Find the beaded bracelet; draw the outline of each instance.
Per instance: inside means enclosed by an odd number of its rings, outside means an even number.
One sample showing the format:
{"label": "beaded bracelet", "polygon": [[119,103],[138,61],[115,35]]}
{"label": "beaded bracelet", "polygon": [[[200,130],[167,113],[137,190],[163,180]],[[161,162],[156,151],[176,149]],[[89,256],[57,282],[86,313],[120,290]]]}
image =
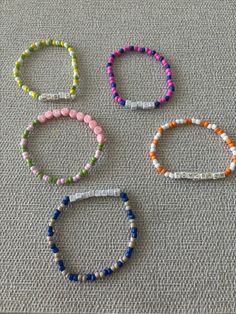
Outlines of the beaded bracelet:
{"label": "beaded bracelet", "polygon": [[[210,124],[208,121],[191,118],[187,118],[185,119],[178,119],[165,124],[158,128],[151,145],[150,151],[149,155],[152,161],[157,173],[162,174],[167,177],[177,179],[196,179],[194,180],[203,179],[219,179],[224,178],[236,169],[236,149],[235,145],[233,141],[230,137],[226,135],[222,128],[219,127],[214,124]],[[172,172],[168,171],[165,167],[160,164],[157,159],[157,155],[156,151],[157,145],[164,131],[170,128],[174,128],[180,125],[189,125],[193,124],[197,125],[211,129],[218,135],[219,135],[228,146],[232,154],[232,159],[230,165],[223,170],[225,171],[219,172],[196,173],[192,172]]]}
{"label": "beaded bracelet", "polygon": [[[76,91],[78,84],[78,69],[76,56],[71,46],[63,41],[60,41],[48,39],[43,39],[38,42],[32,43],[29,48],[24,51],[21,55],[19,59],[15,63],[15,67],[13,70],[13,75],[19,87],[21,87],[25,93],[28,93],[32,98],[44,101],[52,101],[62,99],[66,100],[70,100],[75,98]],[[69,92],[60,92],[57,94],[41,94],[38,92],[30,90],[29,86],[23,84],[23,82],[21,78],[21,74],[20,69],[24,59],[30,56],[31,53],[41,47],[45,47],[48,46],[54,46],[65,47],[68,51],[72,59],[73,77],[73,83],[71,87]]]}
{"label": "beaded bracelet", "polygon": [[[111,89],[112,95],[115,101],[118,102],[121,107],[125,107],[131,109],[147,109],[160,108],[162,104],[168,101],[171,97],[175,89],[172,79],[172,73],[169,65],[166,59],[155,51],[145,47],[140,47],[137,45],[132,46],[126,46],[113,52],[108,58],[108,62],[106,66],[106,70],[109,77],[109,82]],[[146,53],[150,56],[152,56],[161,63],[165,71],[166,75],[166,81],[168,89],[164,97],[162,97],[157,100],[150,102],[137,101],[125,100],[119,95],[115,79],[114,73],[112,68],[115,58],[120,56],[126,52],[130,52],[128,51],[133,51],[139,53]]]}
{"label": "beaded bracelet", "polygon": [[[81,177],[86,176],[91,169],[95,164],[100,157],[106,140],[102,129],[94,119],[90,115],[82,113],[72,109],[64,108],[62,109],[56,109],[47,112],[38,116],[38,118],[33,120],[31,124],[26,128],[22,135],[20,145],[22,153],[22,157],[30,168],[31,172],[38,177],[46,182],[51,183],[56,183],[57,185],[61,185],[74,183],[79,181]],[[68,117],[76,120],[81,121],[88,125],[93,131],[96,136],[98,144],[97,145],[95,154],[83,168],[74,176],[69,176],[65,178],[56,178],[55,176],[49,175],[40,170],[34,165],[32,160],[27,150],[28,140],[30,134],[38,124],[43,124],[48,121],[54,118],[59,118],[61,117]]]}
{"label": "beaded bracelet", "polygon": [[[135,216],[129,205],[129,201],[128,197],[126,193],[120,191],[120,189],[112,189],[108,190],[98,190],[86,192],[80,192],[70,196],[65,196],[62,201],[58,208],[54,210],[48,226],[47,233],[47,237],[50,248],[54,255],[54,259],[57,265],[59,270],[69,281],[74,282],[80,281],[78,282],[94,281],[108,276],[122,267],[131,257],[135,244],[137,236],[137,229],[135,225]],[[59,253],[59,249],[54,240],[54,232],[55,228],[54,226],[57,220],[60,215],[62,210],[72,202],[79,200],[87,199],[93,197],[99,197],[101,196],[111,196],[120,197],[124,204],[130,226],[130,232],[131,238],[128,247],[124,253],[124,255],[109,267],[105,268],[101,271],[93,273],[81,274],[71,273],[66,269],[63,261]]]}

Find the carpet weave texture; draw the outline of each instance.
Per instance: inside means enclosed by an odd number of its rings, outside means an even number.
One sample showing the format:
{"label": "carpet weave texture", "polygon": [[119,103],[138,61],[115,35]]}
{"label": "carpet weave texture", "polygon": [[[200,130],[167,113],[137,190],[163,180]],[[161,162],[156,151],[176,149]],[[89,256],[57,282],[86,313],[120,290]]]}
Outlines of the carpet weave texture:
{"label": "carpet weave texture", "polygon": [[[235,30],[236,0],[148,0],[144,1],[134,0],[26,0],[1,0],[0,21],[1,54],[0,167],[1,180],[0,199],[0,313],[129,313],[196,314],[236,313],[236,193],[235,174],[224,180],[208,181],[176,181],[156,174],[148,157],[149,146],[158,126],[171,120],[184,117],[205,118],[221,127],[236,141],[236,77]],[[119,272],[107,279],[93,284],[70,284],[59,274],[47,245],[46,229],[51,213],[63,195],[93,189],[104,189],[119,187],[128,193],[137,219],[139,238],[131,261]],[[64,187],[49,185],[31,175],[23,161],[19,149],[20,133],[41,112],[66,106],[90,113],[103,127],[108,141],[103,156],[89,175],[76,185]],[[128,239],[128,225],[120,202],[112,198],[98,198],[84,201],[73,205],[60,221],[58,239],[65,263],[75,272],[88,272],[103,268],[119,257],[126,247]],[[171,66],[176,89],[172,99],[161,110],[133,111],[119,108],[111,97],[105,69],[108,56],[116,48],[135,43],[154,49],[167,58]],[[42,103],[33,100],[19,89],[11,75],[14,63],[29,44],[42,38],[52,38],[66,41],[74,47],[79,61],[80,91],[74,102]],[[64,176],[74,174],[95,150],[95,139],[85,126],[69,119],[63,119],[40,126],[30,139],[29,149],[38,166],[50,173]],[[159,158],[165,166],[174,171],[220,171],[229,163],[230,157],[226,147],[213,132],[193,126],[167,131],[158,148]],[[120,93],[125,99],[150,101],[165,93],[165,75],[159,63],[149,56],[129,53],[116,60],[114,68]],[[65,49],[49,47],[33,53],[25,62],[22,69],[23,81],[39,92],[55,92],[68,90],[72,78],[70,59]]]}

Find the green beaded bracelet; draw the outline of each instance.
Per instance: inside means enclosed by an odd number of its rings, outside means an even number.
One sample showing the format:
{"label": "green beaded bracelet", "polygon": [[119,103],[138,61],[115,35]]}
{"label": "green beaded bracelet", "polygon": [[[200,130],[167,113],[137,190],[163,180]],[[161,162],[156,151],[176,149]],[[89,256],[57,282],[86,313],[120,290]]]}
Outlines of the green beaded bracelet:
{"label": "green beaded bracelet", "polygon": [[[19,58],[15,63],[15,66],[13,70],[13,75],[19,87],[23,89],[24,92],[29,94],[33,99],[37,99],[43,101],[53,101],[61,99],[68,100],[74,99],[76,92],[78,84],[78,68],[76,56],[71,46],[63,41],[60,41],[48,39],[43,39],[38,42],[32,43],[29,48],[24,51]],[[20,69],[25,58],[29,57],[31,53],[41,47],[45,47],[47,46],[52,46],[65,47],[68,51],[72,59],[73,77],[73,82],[69,92],[60,92],[56,94],[40,94],[39,92],[31,90],[29,86],[23,84],[23,82],[21,78],[21,74]]]}

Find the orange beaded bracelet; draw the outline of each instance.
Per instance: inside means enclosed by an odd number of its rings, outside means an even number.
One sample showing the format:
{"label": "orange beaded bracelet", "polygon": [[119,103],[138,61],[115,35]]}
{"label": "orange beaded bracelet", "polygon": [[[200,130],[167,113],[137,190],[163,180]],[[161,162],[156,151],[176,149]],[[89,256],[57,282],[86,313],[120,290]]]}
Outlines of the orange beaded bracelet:
{"label": "orange beaded bracelet", "polygon": [[[236,169],[236,148],[235,144],[231,138],[224,132],[222,128],[219,127],[214,124],[210,124],[207,120],[203,120],[191,118],[187,118],[185,119],[178,119],[174,121],[171,121],[165,124],[158,128],[153,140],[151,146],[149,154],[154,166],[157,173],[162,174],[166,177],[177,179],[217,179],[224,178],[231,173]],[[208,128],[213,130],[216,134],[220,136],[227,145],[232,154],[232,159],[230,165],[221,172],[209,172],[205,173],[187,172],[170,172],[163,166],[158,162],[156,149],[160,138],[164,132],[166,130],[170,128],[174,128],[180,125],[189,125],[193,124]]]}

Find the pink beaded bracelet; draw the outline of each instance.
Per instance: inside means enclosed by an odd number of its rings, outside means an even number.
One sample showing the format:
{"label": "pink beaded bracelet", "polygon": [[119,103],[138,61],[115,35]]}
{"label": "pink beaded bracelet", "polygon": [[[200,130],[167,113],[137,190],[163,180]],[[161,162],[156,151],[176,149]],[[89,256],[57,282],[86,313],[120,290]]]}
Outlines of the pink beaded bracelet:
{"label": "pink beaded bracelet", "polygon": [[[140,47],[137,45],[132,46],[126,46],[113,52],[108,58],[108,62],[106,66],[106,70],[109,77],[109,82],[111,89],[112,95],[115,101],[118,102],[121,107],[125,107],[131,109],[147,109],[160,108],[165,102],[169,101],[175,89],[172,79],[172,72],[169,64],[165,58],[157,53],[157,52],[146,47]],[[150,56],[153,56],[156,60],[160,62],[164,69],[165,70],[167,87],[167,91],[165,95],[157,100],[150,102],[136,101],[126,100],[121,97],[118,92],[112,66],[114,62],[115,58],[120,56],[126,52],[130,52],[128,51],[133,51],[139,53],[146,53]]]}
{"label": "pink beaded bracelet", "polygon": [[[102,129],[94,119],[90,115],[82,113],[72,109],[65,108],[61,109],[55,109],[51,111],[46,112],[38,116],[38,118],[33,120],[31,124],[26,128],[22,135],[20,145],[22,153],[22,157],[30,168],[31,172],[38,177],[46,182],[51,183],[55,183],[58,185],[71,184],[79,181],[82,177],[86,176],[91,169],[95,164],[98,159],[100,158],[106,139]],[[67,117],[83,122],[89,126],[96,136],[98,144],[97,143],[95,155],[86,163],[84,167],[80,169],[79,173],[74,176],[69,176],[65,178],[56,178],[55,176],[49,175],[38,169],[34,164],[28,152],[28,139],[30,134],[38,124],[43,124],[48,121],[55,118],[59,118],[62,117]]]}

